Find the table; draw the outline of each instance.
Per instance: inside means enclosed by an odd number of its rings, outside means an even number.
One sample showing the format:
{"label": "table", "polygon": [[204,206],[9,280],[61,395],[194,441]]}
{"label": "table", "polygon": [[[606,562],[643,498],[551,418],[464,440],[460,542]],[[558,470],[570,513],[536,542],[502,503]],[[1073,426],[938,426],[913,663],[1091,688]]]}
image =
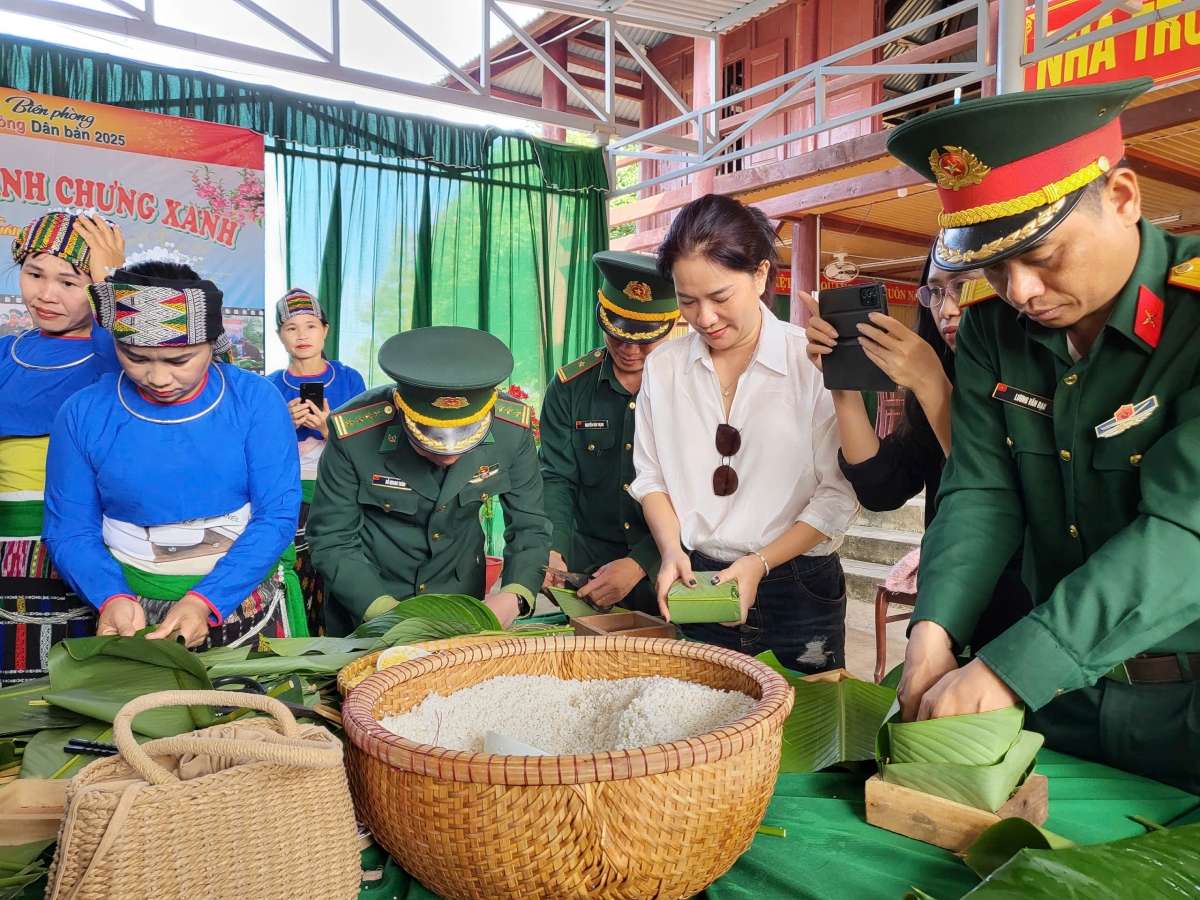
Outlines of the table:
{"label": "table", "polygon": [[[864,774],[827,772],[815,774],[780,776],[764,824],[786,828],[786,839],[761,834],[728,873],[712,885],[696,900],[871,900],[899,900],[913,885],[942,900],[958,900],[978,883],[978,878],[951,852],[867,825],[863,792]],[[1200,798],[1154,781],[1044,749],[1038,755],[1037,771],[1049,778],[1050,816],[1044,827],[1078,843],[1096,843],[1143,834],[1145,829],[1129,817],[1136,815],[1164,825],[1200,822]],[[401,900],[439,900],[415,880],[405,876],[386,893]],[[381,894],[365,891],[361,897],[373,900]]]}

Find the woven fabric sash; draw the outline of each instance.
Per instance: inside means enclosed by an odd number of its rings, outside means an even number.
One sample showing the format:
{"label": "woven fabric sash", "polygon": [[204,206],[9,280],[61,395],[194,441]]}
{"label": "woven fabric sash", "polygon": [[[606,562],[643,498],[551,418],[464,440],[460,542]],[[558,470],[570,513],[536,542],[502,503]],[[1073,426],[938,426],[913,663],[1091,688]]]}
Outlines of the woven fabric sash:
{"label": "woven fabric sash", "polygon": [[[164,575],[146,572],[124,563],[120,563],[130,590],[136,595],[156,600],[174,602],[179,600],[195,587],[205,576]],[[299,579],[295,571],[296,552],[294,543],[288,546],[274,568],[282,567],[285,589],[287,617],[290,634],[294,637],[308,637],[307,622]]]}

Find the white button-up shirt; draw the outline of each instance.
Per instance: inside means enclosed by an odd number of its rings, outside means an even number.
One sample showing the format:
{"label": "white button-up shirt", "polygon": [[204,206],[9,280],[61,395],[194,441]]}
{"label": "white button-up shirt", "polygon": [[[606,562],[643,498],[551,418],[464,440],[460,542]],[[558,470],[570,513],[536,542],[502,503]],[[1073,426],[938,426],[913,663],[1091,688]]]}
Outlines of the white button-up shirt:
{"label": "white button-up shirt", "polygon": [[821,375],[805,357],[806,337],[800,328],[780,321],[763,305],[760,338],[754,357],[740,378],[728,420],[741,434],[741,450],[727,461],[737,473],[740,487],[727,498],[714,495],[712,473],[723,461],[714,445],[717,425],[726,421],[721,387],[708,348],[698,333],[669,341],[648,356],[637,401],[634,458],[636,477],[628,491],[640,502],[652,492],[667,493],[679,518],[683,546],[720,561],[731,561],[770,544],[798,522],[805,522],[830,538],[805,555],[822,556],[837,551],[860,506],[838,463],[840,436],[831,394],[823,387]]}

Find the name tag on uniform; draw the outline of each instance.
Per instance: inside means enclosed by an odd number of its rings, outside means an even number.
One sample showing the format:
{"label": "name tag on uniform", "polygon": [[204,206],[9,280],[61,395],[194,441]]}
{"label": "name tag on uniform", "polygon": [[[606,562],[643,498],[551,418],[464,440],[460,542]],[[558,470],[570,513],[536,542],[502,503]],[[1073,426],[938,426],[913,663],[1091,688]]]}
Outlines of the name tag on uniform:
{"label": "name tag on uniform", "polygon": [[610,428],[609,420],[576,420],[575,425],[575,430],[580,431],[602,430]]}
{"label": "name tag on uniform", "polygon": [[1096,438],[1108,438],[1116,436],[1145,421],[1155,412],[1158,407],[1157,396],[1152,396],[1136,404],[1125,404],[1118,409],[1112,418],[1095,427]]}
{"label": "name tag on uniform", "polygon": [[1048,417],[1052,417],[1053,402],[1029,392],[1017,389],[1002,383],[998,383],[992,395],[994,399],[1020,407],[1024,408]]}
{"label": "name tag on uniform", "polygon": [[378,487],[383,487],[401,490],[413,490],[403,480],[398,478],[380,475],[372,475],[372,485]]}
{"label": "name tag on uniform", "polygon": [[475,476],[469,479],[469,484],[476,484],[487,480],[495,475],[499,473],[500,468],[498,464],[480,466]]}

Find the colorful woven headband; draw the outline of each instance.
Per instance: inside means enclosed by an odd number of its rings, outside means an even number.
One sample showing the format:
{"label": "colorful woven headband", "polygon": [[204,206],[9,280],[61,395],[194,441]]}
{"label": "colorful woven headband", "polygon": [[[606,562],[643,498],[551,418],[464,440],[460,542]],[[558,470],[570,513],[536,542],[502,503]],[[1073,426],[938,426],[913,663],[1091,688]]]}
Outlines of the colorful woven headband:
{"label": "colorful woven headband", "polygon": [[281,325],[290,318],[300,315],[312,315],[326,323],[326,317],[317,299],[307,291],[298,288],[294,288],[278,301],[276,307],[276,316],[277,326]]}
{"label": "colorful woven headband", "polygon": [[106,282],[88,285],[99,324],[113,333],[115,339],[125,344],[142,347],[190,346],[218,340],[224,334],[222,316],[222,292],[210,281],[177,281],[136,275],[119,270]]}
{"label": "colorful woven headband", "polygon": [[90,248],[83,236],[74,227],[76,216],[66,212],[52,212],[35,220],[23,228],[13,240],[11,250],[14,261],[20,266],[31,254],[46,253],[60,258],[82,271],[87,271],[90,257]]}

